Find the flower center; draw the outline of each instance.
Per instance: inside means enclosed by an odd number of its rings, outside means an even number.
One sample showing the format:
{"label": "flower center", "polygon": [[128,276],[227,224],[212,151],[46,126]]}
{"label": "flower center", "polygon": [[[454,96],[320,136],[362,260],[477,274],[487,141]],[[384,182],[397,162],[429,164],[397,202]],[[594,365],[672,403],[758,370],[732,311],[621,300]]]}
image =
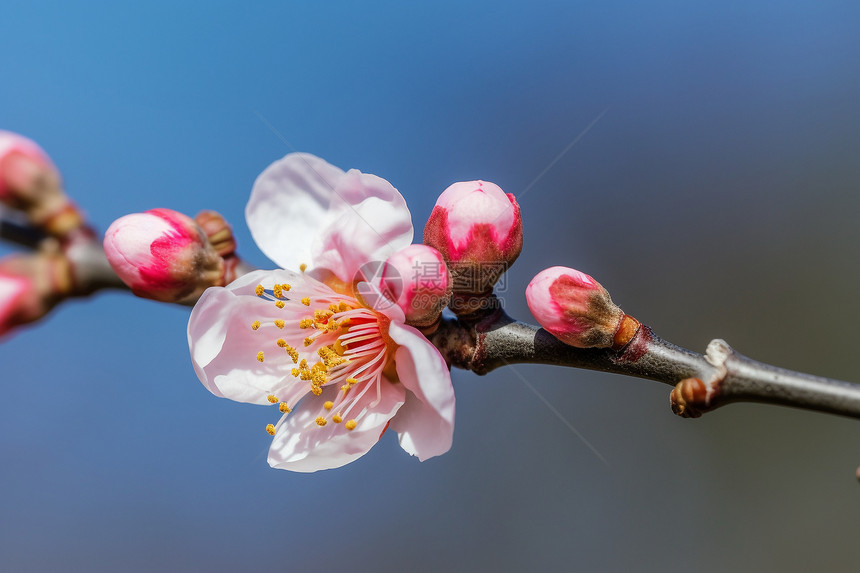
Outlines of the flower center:
{"label": "flower center", "polygon": [[[387,334],[389,319],[373,310],[363,306],[354,297],[336,292],[322,285],[304,292],[293,291],[290,284],[275,284],[270,290],[258,284],[255,291],[258,297],[272,302],[285,313],[285,318],[265,323],[258,320],[249,323],[252,329],[269,337],[255,358],[262,363],[269,352],[286,352],[294,365],[284,376],[283,384],[268,396],[269,403],[278,404],[283,415],[277,424],[268,424],[268,434],[275,435],[294,405],[309,391],[319,397],[325,387],[340,386],[337,394],[323,403],[323,410],[316,419],[318,427],[344,422],[344,427],[350,431],[355,429],[364,415],[378,403],[381,397],[381,386],[384,380],[397,381],[391,364],[396,346]],[[375,394],[374,401],[368,399]]]}

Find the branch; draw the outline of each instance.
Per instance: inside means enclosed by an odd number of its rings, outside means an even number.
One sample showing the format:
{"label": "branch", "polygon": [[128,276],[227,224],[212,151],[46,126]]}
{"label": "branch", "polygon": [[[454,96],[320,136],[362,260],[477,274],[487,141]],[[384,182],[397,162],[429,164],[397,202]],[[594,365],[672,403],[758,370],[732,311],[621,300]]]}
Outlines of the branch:
{"label": "branch", "polygon": [[622,374],[661,382],[674,386],[670,398],[673,412],[683,417],[699,417],[703,413],[733,402],[756,402],[789,406],[851,417],[860,419],[860,385],[794,372],[755,361],[736,352],[720,339],[711,342],[705,355],[693,352],[661,339],[644,324],[621,350],[588,348],[584,349],[568,346],[544,330],[512,319],[496,303],[480,313],[467,317],[441,319],[437,329],[429,336],[450,365],[482,375],[502,366],[518,363],[551,364]]}

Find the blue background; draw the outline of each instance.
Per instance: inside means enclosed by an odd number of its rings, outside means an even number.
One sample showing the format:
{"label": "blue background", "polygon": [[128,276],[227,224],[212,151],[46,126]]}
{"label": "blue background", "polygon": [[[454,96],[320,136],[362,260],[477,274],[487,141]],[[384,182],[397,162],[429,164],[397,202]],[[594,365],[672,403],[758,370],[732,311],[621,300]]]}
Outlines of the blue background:
{"label": "blue background", "polygon": [[[453,181],[484,178],[520,196],[526,245],[500,292],[511,315],[529,319],[523,289],[538,270],[561,263],[596,276],[622,307],[674,342],[702,352],[710,338],[722,337],[747,355],[787,367],[860,382],[856,358],[857,286],[860,275],[860,9],[855,1],[713,2],[246,2],[3,2],[0,6],[0,126],[39,141],[61,168],[68,190],[102,230],[122,214],[163,206],[191,213],[212,207],[232,221],[244,257],[268,267],[244,226],[243,211],[254,178],[269,163],[295,148],[387,178],[406,196],[419,234],[439,192]],[[860,523],[860,426],[857,421],[768,406],[736,404],[691,422],[671,415],[666,385],[607,374],[525,365],[480,376],[454,371],[459,414],[451,453],[421,464],[401,451],[391,434],[360,461],[342,469],[308,475],[271,470],[265,462],[270,411],[213,397],[199,384],[190,365],[185,336],[187,311],[112,292],[62,305],[49,319],[0,345],[0,565],[3,571],[150,571],[154,570],[535,571],[857,571]],[[601,453],[604,463],[530,390],[523,377]],[[536,177],[599,116],[599,121],[535,184]]]}

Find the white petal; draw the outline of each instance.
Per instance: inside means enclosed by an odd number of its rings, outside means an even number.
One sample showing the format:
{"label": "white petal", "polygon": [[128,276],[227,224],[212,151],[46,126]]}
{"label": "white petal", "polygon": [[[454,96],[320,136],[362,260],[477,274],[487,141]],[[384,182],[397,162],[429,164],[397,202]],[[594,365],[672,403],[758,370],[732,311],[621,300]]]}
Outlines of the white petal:
{"label": "white petal", "polygon": [[375,261],[381,262],[398,250],[410,244],[413,237],[411,216],[405,201],[398,191],[387,181],[374,175],[364,174],[356,170],[351,170],[337,182],[336,194],[348,203],[349,207],[340,211],[325,227],[321,227],[313,248],[313,266],[328,269],[344,282],[351,283],[356,273],[363,264]]}
{"label": "white petal", "polygon": [[[294,365],[288,355],[276,345],[277,336],[269,334],[265,329],[254,331],[250,326],[256,319],[265,324],[265,328],[274,328],[273,321],[278,318],[297,321],[302,314],[291,312],[289,304],[285,309],[278,309],[274,303],[257,297],[253,291],[257,284],[291,283],[296,292],[317,289],[320,285],[308,277],[282,270],[274,271],[257,271],[241,277],[226,287],[214,287],[206,290],[192,311],[188,326],[188,339],[193,364],[200,381],[214,394],[237,401],[266,404],[268,394],[277,394],[292,384],[291,369]],[[261,364],[256,357],[259,351],[264,351],[265,360]]]}
{"label": "white petal", "polygon": [[250,199],[246,207],[246,221],[256,243],[266,256],[283,268],[297,269],[300,263],[311,263],[311,247],[319,229],[330,221],[346,206],[333,192],[345,172],[313,155],[304,153],[293,153],[272,164],[261,173],[254,183]]}
{"label": "white petal", "polygon": [[[380,400],[375,405],[376,393],[372,388],[360,399],[347,418],[337,425],[331,419],[331,413],[322,407],[326,400],[334,400],[339,389],[336,385],[325,388],[321,396],[307,395],[293,412],[287,415],[286,421],[279,428],[269,451],[268,461],[271,467],[301,472],[310,472],[339,467],[355,460],[369,451],[378,441],[387,424],[403,404],[405,391],[401,384],[391,384],[383,379]],[[345,428],[346,419],[357,417],[357,426],[352,432]],[[328,417],[328,423],[321,428],[315,421],[319,416]],[[356,416],[364,408],[368,408],[373,404],[372,408],[361,416]]]}
{"label": "white petal", "polygon": [[448,367],[438,350],[422,334],[412,327],[392,322],[389,328],[389,335],[399,346],[395,354],[396,369],[401,381],[408,391],[406,402],[391,423],[391,428],[399,433],[401,447],[412,455],[417,455],[421,461],[447,452],[452,445],[455,413],[455,397]]}

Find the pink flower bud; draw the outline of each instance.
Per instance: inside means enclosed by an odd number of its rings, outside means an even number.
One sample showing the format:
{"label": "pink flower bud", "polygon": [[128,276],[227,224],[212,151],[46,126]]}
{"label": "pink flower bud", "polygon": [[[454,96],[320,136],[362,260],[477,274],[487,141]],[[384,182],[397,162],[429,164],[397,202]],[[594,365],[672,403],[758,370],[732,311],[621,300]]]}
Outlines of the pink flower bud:
{"label": "pink flower bud", "polygon": [[558,266],[543,270],[531,281],[526,290],[526,299],[531,312],[543,328],[568,345],[582,348],[595,347],[606,348],[623,346],[635,333],[639,323],[627,315],[613,303],[608,292],[590,276],[570,268]]}
{"label": "pink flower bud", "polygon": [[107,257],[114,271],[138,296],[166,302],[175,302],[191,296],[199,296],[205,289],[223,283],[224,262],[211,245],[203,231],[192,219],[180,213],[167,209],[153,209],[146,212],[127,215],[116,220],[105,233],[104,246]]}
{"label": "pink flower bud", "polygon": [[70,295],[74,287],[70,263],[61,253],[43,251],[34,253],[9,255],[0,260],[0,338],[18,326],[34,322],[44,317],[53,307]]}
{"label": "pink flower bud", "polygon": [[517,259],[522,247],[522,223],[519,206],[512,194],[506,194],[495,184],[483,181],[458,182],[447,188],[440,196],[424,230],[424,243],[440,251],[449,265],[453,280],[453,290],[457,293],[484,293],[489,291],[506,269]]}
{"label": "pink flower bud", "polygon": [[46,168],[54,169],[48,157],[38,145],[29,139],[14,133],[6,131],[0,131],[0,199],[5,202],[12,201],[16,192],[29,188],[35,178],[39,176],[39,171]]}
{"label": "pink flower bud", "polygon": [[450,292],[450,284],[447,267],[441,254],[435,248],[415,244],[403,248],[387,259],[381,272],[380,290],[385,296],[395,302],[404,312],[407,324],[419,327],[425,327],[433,324],[440,315],[448,300]]}

